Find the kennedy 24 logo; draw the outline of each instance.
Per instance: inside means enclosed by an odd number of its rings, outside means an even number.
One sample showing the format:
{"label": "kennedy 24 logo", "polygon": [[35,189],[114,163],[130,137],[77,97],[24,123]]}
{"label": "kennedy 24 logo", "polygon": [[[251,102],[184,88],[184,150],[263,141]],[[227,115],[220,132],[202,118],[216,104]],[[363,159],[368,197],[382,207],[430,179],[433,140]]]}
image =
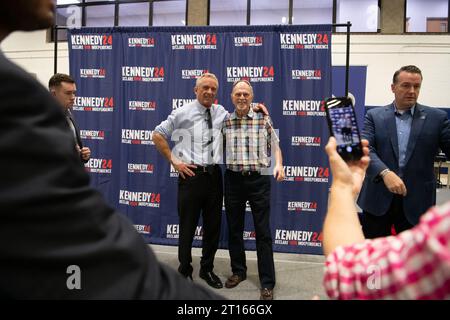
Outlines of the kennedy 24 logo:
{"label": "kennedy 24 logo", "polygon": [[112,45],[112,35],[106,36],[108,35],[103,35],[102,38],[102,45]]}
{"label": "kennedy 24 logo", "polygon": [[263,71],[263,77],[273,77],[274,75],[274,68],[275,67],[271,66],[270,67],[264,66]]}
{"label": "kennedy 24 logo", "polygon": [[161,68],[155,67],[154,72],[154,76],[155,78],[164,77],[164,67],[159,67]]}
{"label": "kennedy 24 logo", "polygon": [[106,159],[102,159],[101,162],[101,168],[104,169],[112,169],[112,161],[111,159],[107,160]]}
{"label": "kennedy 24 logo", "polygon": [[212,34],[207,34],[206,37],[206,44],[211,44],[216,45],[217,43],[217,39],[215,34],[211,35]]}
{"label": "kennedy 24 logo", "polygon": [[113,108],[114,106],[114,99],[113,97],[107,98],[109,97],[105,97],[104,107],[109,107]]}
{"label": "kennedy 24 logo", "polygon": [[320,44],[327,44],[329,43],[328,36],[327,34],[319,34],[321,33],[317,34],[317,43]]}

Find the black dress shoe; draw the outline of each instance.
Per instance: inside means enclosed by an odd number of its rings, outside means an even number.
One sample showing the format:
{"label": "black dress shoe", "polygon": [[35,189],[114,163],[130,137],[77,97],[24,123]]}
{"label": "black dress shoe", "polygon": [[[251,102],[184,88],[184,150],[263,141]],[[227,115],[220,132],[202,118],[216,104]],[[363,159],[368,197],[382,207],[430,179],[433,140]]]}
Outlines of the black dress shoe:
{"label": "black dress shoe", "polygon": [[180,273],[182,277],[187,279],[188,280],[193,281],[192,278],[192,274],[184,274],[180,272]]}
{"label": "black dress shoe", "polygon": [[188,280],[193,281],[192,274],[190,273],[185,273],[179,272],[182,276]]}
{"label": "black dress shoe", "polygon": [[185,278],[191,281],[193,281],[192,274],[192,267],[189,266],[189,268],[187,267],[184,268],[180,265],[178,269],[178,272]]}
{"label": "black dress shoe", "polygon": [[217,275],[213,273],[213,271],[206,272],[200,271],[199,276],[207,282],[209,286],[213,287],[214,288],[219,289],[223,287],[223,285],[221,281]]}

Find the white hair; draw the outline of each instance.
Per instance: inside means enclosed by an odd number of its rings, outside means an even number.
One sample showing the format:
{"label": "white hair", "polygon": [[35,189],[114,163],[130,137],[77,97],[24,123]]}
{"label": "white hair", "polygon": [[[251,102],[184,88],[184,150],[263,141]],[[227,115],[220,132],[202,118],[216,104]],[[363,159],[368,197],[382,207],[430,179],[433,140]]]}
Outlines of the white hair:
{"label": "white hair", "polygon": [[205,78],[210,78],[214,79],[218,84],[218,80],[216,76],[212,73],[206,73],[202,74],[198,79],[197,77],[196,84],[195,86],[198,87],[200,83],[200,81],[204,79]]}

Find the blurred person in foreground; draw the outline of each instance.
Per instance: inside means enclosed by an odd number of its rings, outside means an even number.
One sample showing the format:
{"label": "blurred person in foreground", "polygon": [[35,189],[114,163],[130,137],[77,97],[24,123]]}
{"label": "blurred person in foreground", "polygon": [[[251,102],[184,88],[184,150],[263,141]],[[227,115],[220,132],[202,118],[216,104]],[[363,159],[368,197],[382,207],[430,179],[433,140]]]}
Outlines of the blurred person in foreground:
{"label": "blurred person in foreground", "polygon": [[[160,264],[149,247],[126,218],[108,206],[100,194],[89,186],[89,178],[79,158],[72,133],[61,108],[48,91],[26,72],[11,62],[0,51],[0,165],[3,169],[0,178],[0,274],[0,296],[4,298],[25,299],[222,299],[217,295],[187,281],[171,269]],[[12,32],[18,30],[34,30],[50,28],[54,20],[55,5],[53,0],[0,1],[0,42]]]}
{"label": "blurred person in foreground", "polygon": [[450,202],[442,206],[430,208],[421,218],[418,225],[395,236],[383,237],[371,240],[365,240],[358,217],[355,202],[369,164],[369,144],[367,140],[362,140],[364,156],[358,161],[346,163],[336,151],[336,139],[331,137],[326,147],[333,176],[329,205],[323,228],[323,237],[324,253],[326,257],[324,280],[324,288],[331,299],[450,299]]}

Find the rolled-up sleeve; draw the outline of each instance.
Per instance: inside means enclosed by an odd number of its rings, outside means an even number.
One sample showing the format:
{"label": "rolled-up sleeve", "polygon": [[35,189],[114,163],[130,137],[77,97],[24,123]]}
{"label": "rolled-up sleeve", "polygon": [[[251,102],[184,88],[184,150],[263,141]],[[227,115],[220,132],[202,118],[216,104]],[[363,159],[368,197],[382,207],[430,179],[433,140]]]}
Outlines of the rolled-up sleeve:
{"label": "rolled-up sleeve", "polygon": [[161,134],[168,140],[170,139],[175,128],[177,128],[177,122],[178,116],[177,118],[178,113],[177,110],[173,110],[166,120],[162,121],[154,130],[156,132]]}
{"label": "rolled-up sleeve", "polygon": [[[273,127],[273,123],[272,119],[268,116],[265,116],[265,120],[266,120],[265,124],[265,128],[267,132],[267,137],[269,141],[272,141],[272,135],[275,142],[279,144],[280,140],[276,131],[277,130],[279,130]],[[273,135],[272,133],[273,130]]]}

